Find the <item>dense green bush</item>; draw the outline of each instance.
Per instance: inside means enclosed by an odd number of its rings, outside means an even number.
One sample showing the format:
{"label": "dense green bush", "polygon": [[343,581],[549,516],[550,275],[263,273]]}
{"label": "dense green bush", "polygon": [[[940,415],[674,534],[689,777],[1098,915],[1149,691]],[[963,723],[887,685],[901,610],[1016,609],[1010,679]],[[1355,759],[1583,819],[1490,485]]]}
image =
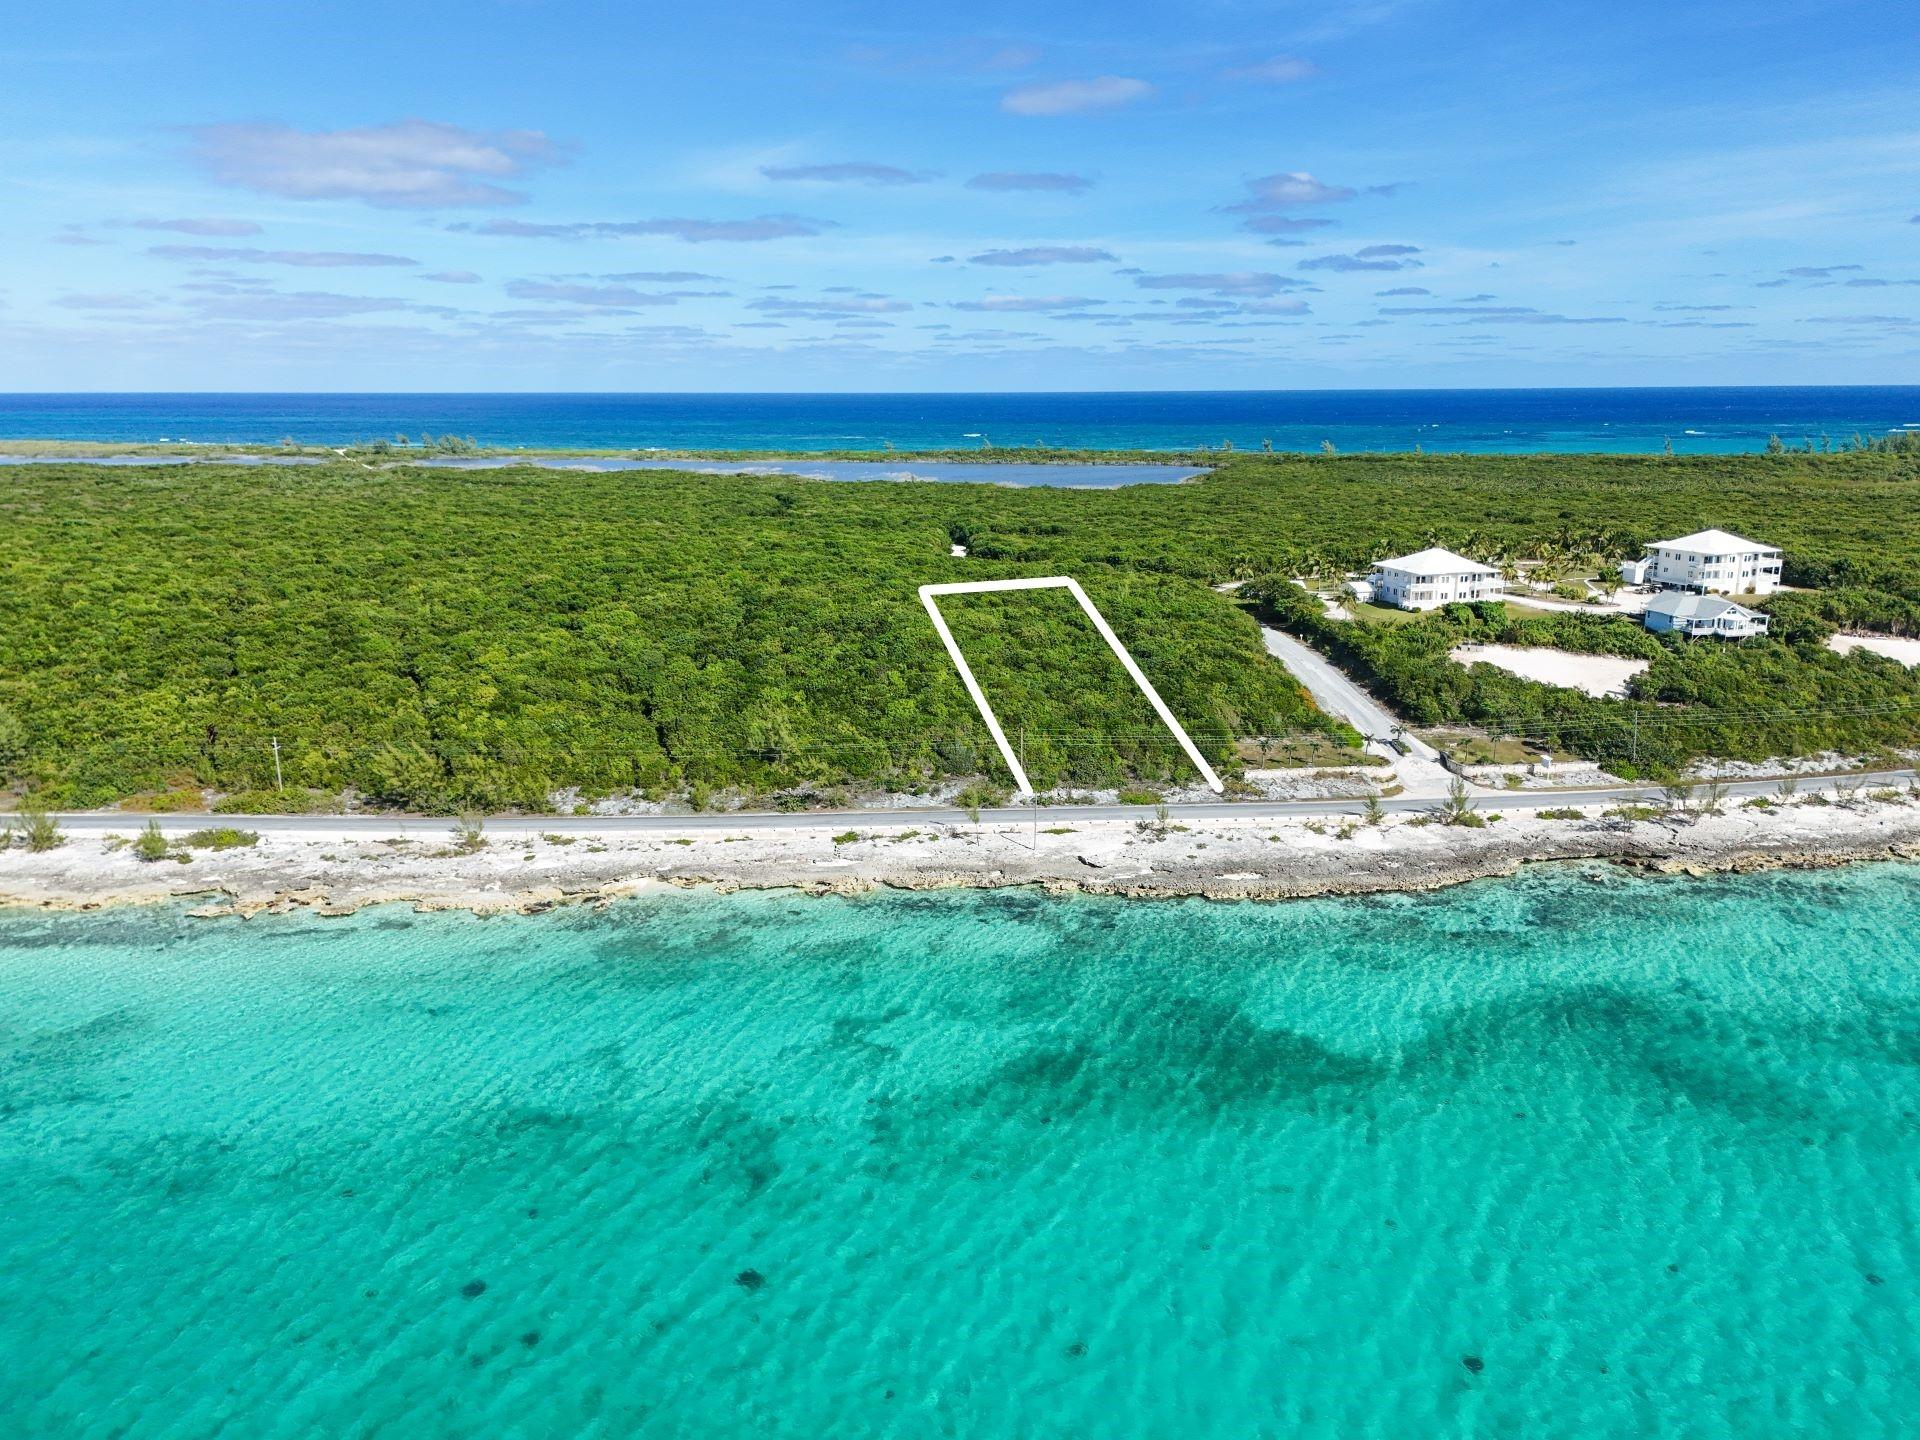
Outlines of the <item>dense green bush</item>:
{"label": "dense green bush", "polygon": [[[1813,639],[1765,638],[1736,642],[1652,634],[1629,618],[1578,614],[1518,618],[1502,603],[1451,605],[1401,624],[1373,625],[1329,620],[1315,599],[1284,578],[1252,581],[1238,593],[1265,620],[1314,640],[1416,726],[1469,725],[1599,761],[1620,773],[1638,775],[1674,770],[1704,755],[1750,760],[1833,749],[1854,754],[1920,743],[1920,675],[1879,657],[1839,656]],[[1649,668],[1632,681],[1627,699],[1598,699],[1576,690],[1523,679],[1489,664],[1456,664],[1447,653],[1463,643],[1535,646],[1646,659]]]}
{"label": "dense green bush", "polygon": [[[443,471],[333,463],[306,468],[18,466],[0,477],[0,778],[78,806],[149,792],[290,795],[355,789],[369,802],[443,811],[543,805],[551,791],[818,793],[845,785],[915,788],[954,776],[1005,778],[997,755],[914,595],[922,582],[1067,572],[1078,576],[1215,764],[1231,769],[1231,737],[1333,728],[1263,651],[1250,619],[1206,585],[1258,575],[1329,572],[1434,542],[1490,558],[1625,553],[1658,536],[1720,524],[1785,546],[1791,566],[1872,580],[1920,562],[1920,461],[1908,454],[1764,457],[1231,457],[1202,482],[1096,491],[937,484],[858,484],[661,472]],[[1191,774],[1177,747],[1063,594],[955,598],[944,607],[1038,784],[1166,783]],[[1828,685],[1882,694],[1899,679],[1868,661],[1839,660]],[[1448,709],[1462,680],[1440,665],[1434,708]],[[287,791],[277,790],[269,742],[278,736]]]}

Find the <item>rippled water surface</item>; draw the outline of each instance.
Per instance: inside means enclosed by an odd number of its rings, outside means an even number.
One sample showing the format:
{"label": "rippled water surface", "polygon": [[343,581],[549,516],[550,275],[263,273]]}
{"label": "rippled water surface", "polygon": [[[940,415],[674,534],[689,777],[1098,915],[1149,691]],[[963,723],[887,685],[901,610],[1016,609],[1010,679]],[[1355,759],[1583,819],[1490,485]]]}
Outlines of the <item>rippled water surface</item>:
{"label": "rippled water surface", "polygon": [[1920,869],[1884,865],[1817,874],[1663,881],[1562,869],[1430,895],[1269,906],[938,894],[843,900],[693,894],[511,921],[378,910],[345,920],[190,921],[176,911],[0,916],[0,1364],[8,1435],[85,1436],[1889,1436],[1913,1434],[1920,1355]]}
{"label": "rippled water surface", "polygon": [[1230,442],[1240,449],[1318,452],[1325,442],[1343,451],[1530,452],[1733,453],[1761,451],[1775,434],[1795,446],[1920,427],[1920,385],[1560,389],[874,394],[0,394],[0,439],[277,444],[285,436],[310,444],[344,445],[402,433],[470,436],[489,446],[843,451],[926,450],[1046,445],[1083,448],[1184,450]]}

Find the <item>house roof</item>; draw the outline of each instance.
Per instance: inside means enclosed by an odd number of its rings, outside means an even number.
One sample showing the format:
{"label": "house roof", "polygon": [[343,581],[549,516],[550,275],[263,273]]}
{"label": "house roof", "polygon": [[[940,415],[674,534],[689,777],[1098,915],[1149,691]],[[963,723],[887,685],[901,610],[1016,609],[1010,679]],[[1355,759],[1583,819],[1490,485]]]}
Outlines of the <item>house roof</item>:
{"label": "house roof", "polygon": [[1667,592],[1652,600],[1646,607],[1647,613],[1664,615],[1677,619],[1718,619],[1731,613],[1752,619],[1757,614],[1718,595]]}
{"label": "house roof", "polygon": [[1390,568],[1418,574],[1498,574],[1494,568],[1442,548],[1433,547],[1409,555],[1375,562],[1375,568]]}
{"label": "house roof", "polygon": [[1674,539],[1652,543],[1648,548],[1675,549],[1703,552],[1771,550],[1777,548],[1718,529],[1708,529]]}

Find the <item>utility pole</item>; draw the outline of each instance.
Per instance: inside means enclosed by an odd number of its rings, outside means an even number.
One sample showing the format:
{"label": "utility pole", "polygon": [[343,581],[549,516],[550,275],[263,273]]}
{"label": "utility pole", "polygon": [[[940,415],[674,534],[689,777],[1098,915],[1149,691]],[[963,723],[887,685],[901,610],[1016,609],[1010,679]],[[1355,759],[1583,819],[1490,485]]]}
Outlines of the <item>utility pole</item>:
{"label": "utility pole", "polygon": [[284,789],[280,752],[280,744],[276,736],[270,741],[274,759],[276,778],[276,791]]}
{"label": "utility pole", "polygon": [[[1030,842],[1030,849],[1037,853],[1037,792],[1032,787],[1029,780],[1029,794],[1031,807],[1032,823]],[[1022,772],[1026,773],[1025,738],[1025,725],[1023,720],[1020,728],[1019,749]]]}

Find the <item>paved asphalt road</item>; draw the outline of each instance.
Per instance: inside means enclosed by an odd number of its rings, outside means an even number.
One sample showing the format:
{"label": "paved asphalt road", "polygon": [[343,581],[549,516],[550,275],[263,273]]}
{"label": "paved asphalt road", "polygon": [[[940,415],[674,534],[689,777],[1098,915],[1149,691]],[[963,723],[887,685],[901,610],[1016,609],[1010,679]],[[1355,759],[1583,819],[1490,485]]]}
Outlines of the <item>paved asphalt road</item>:
{"label": "paved asphalt road", "polygon": [[[1276,629],[1262,625],[1263,642],[1268,652],[1301,682],[1320,707],[1353,725],[1363,736],[1384,741],[1400,724],[1389,711],[1321,654],[1294,637]],[[1434,748],[1410,734],[1405,737],[1413,756],[1438,764],[1439,756]]]}
{"label": "paved asphalt road", "polygon": [[[496,836],[540,833],[667,834],[720,831],[834,829],[887,826],[963,825],[973,823],[965,812],[951,808],[856,811],[615,816],[498,816],[485,819],[487,832]],[[402,833],[444,833],[453,822],[446,817],[375,814],[335,816],[274,816],[144,815],[109,812],[79,812],[59,815],[62,826],[73,833],[131,832],[154,818],[168,835],[227,823],[264,833],[326,838],[391,836]],[[1521,815],[1545,808],[1610,806],[1636,799],[1658,802],[1660,786],[1644,786],[1477,793],[1474,801],[1479,810]],[[1182,821],[1226,819],[1255,820],[1359,815],[1363,805],[1357,800],[1329,801],[1228,801],[1168,805],[1169,815]],[[1151,807],[1112,805],[1059,805],[1031,808],[1002,808],[980,811],[981,823],[1027,823],[1037,816],[1041,822],[1149,820],[1154,815]],[[1859,784],[1868,789],[1909,786],[1916,781],[1914,769],[1802,779],[1798,788],[1803,795]],[[1723,799],[1735,802],[1753,796],[1775,796],[1777,780],[1728,783]],[[1380,802],[1387,813],[1418,813],[1436,808],[1434,798],[1403,794]]]}

